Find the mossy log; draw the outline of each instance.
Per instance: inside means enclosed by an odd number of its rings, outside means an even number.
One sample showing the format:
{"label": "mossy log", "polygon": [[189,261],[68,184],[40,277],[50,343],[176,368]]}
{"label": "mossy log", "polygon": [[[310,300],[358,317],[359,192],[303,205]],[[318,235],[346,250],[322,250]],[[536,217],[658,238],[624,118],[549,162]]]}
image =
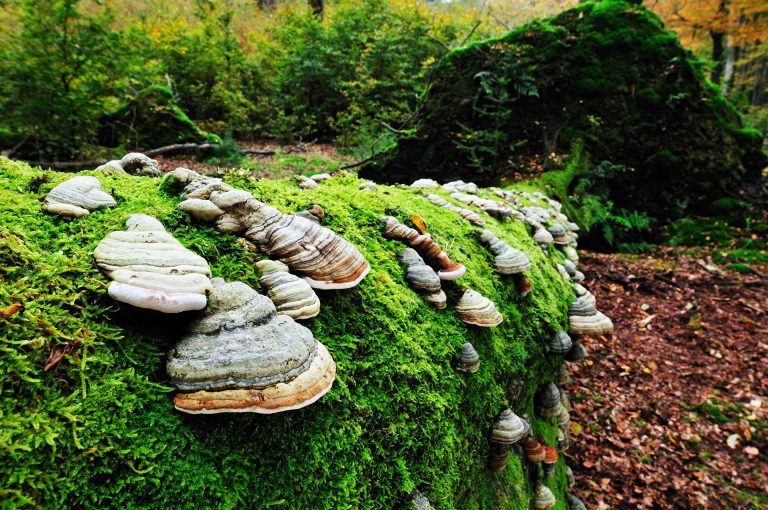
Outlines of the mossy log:
{"label": "mossy log", "polygon": [[[107,233],[121,229],[130,213],[153,214],[183,245],[207,259],[214,275],[260,288],[255,263],[263,257],[235,237],[195,223],[176,207],[180,198],[163,190],[160,178],[97,175],[103,185],[117,200],[117,206],[74,221],[41,213],[38,197],[72,175],[39,170],[0,157],[0,307],[20,303],[25,309],[0,322],[0,489],[4,507],[87,508],[397,508],[417,489],[440,509],[529,508],[534,489],[518,456],[510,456],[506,469],[497,475],[486,471],[489,429],[500,412],[508,407],[530,418],[534,433],[549,444],[556,445],[557,424],[535,417],[532,400],[538,385],[555,379],[562,359],[547,354],[548,338],[565,327],[573,291],[554,268],[559,252],[546,253],[533,243],[524,223],[487,218],[487,229],[526,254],[533,265],[527,276],[535,289],[523,299],[512,281],[494,274],[493,255],[481,244],[474,226],[432,204],[416,190],[380,186],[378,191],[358,190],[359,178],[348,174],[324,181],[316,191],[302,190],[289,180],[254,180],[241,173],[228,174],[225,180],[289,214],[319,203],[325,211],[324,224],[358,247],[371,265],[371,273],[354,289],[320,293],[321,314],[304,323],[329,350],[338,365],[334,388],[318,403],[299,411],[274,415],[187,416],[173,410],[164,357],[183,332],[192,315],[169,316],[117,304],[105,293],[108,281],[95,267],[92,250]],[[437,242],[468,270],[460,282],[443,284],[450,303],[457,301],[463,284],[492,299],[506,320],[498,327],[484,330],[463,324],[452,311],[436,311],[408,286],[396,256],[403,246],[382,236],[379,217],[387,213],[406,221],[413,213],[422,216]],[[456,371],[464,343],[471,342],[483,361],[475,374]],[[558,498],[558,508],[565,508],[565,465],[560,461],[554,477],[545,481]],[[65,359],[46,372],[42,369],[53,346],[68,344]]]}

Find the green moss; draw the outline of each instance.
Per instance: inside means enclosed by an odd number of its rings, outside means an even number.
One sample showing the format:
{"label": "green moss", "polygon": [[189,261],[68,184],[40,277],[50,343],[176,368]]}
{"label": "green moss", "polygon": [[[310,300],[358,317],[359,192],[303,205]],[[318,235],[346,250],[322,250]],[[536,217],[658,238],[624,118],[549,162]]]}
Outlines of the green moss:
{"label": "green moss", "polygon": [[584,3],[553,18],[526,24],[499,38],[476,43],[449,53],[436,70],[411,134],[399,140],[396,147],[362,169],[361,175],[391,182],[408,182],[415,167],[420,175],[444,181],[461,178],[483,184],[496,183],[526,169],[529,161],[544,162],[551,153],[570,154],[579,144],[594,163],[607,161],[635,169],[633,173],[611,182],[610,197],[618,209],[637,210],[661,218],[678,216],[687,209],[705,210],[712,198],[733,195],[746,171],[758,171],[766,165],[758,132],[742,129],[739,114],[705,78],[700,65],[680,44],[673,32],[665,30],[659,17],[636,3],[622,0],[604,0]]}
{"label": "green moss", "polygon": [[[191,223],[186,215],[174,210],[178,199],[160,190],[159,179],[120,176],[99,178],[118,200],[118,207],[73,221],[42,214],[37,197],[72,175],[29,168],[0,157],[0,306],[21,302],[25,309],[0,324],[0,450],[0,495],[5,507],[152,508],[394,508],[416,487],[438,508],[530,508],[531,486],[518,459],[511,455],[508,468],[498,476],[484,471],[488,447],[487,432],[498,413],[507,406],[533,417],[532,396],[538,385],[553,378],[560,359],[546,355],[546,345],[551,333],[564,325],[571,293],[552,264],[520,224],[487,218],[491,231],[526,252],[534,265],[529,276],[536,290],[524,301],[510,282],[493,274],[491,255],[478,243],[476,229],[411,190],[382,187],[378,193],[359,191],[356,177],[346,176],[324,182],[318,191],[302,191],[289,181],[254,180],[234,173],[226,178],[285,212],[295,212],[314,202],[326,209],[326,224],[357,246],[371,263],[371,273],[353,290],[321,293],[321,315],[305,323],[333,354],[338,370],[333,390],[316,404],[300,411],[275,415],[228,415],[190,416],[174,411],[164,368],[164,355],[177,340],[190,316],[170,317],[117,304],[106,295],[107,280],[96,269],[90,253],[109,231],[122,229],[128,214],[142,212],[156,216],[184,245],[207,258],[215,275],[259,287],[252,264],[260,257],[241,248],[235,238]],[[417,212],[425,219],[438,243],[469,270],[461,282],[491,298],[506,317],[502,326],[485,331],[462,324],[451,311],[436,312],[408,287],[395,256],[403,247],[380,236],[379,215],[390,213],[404,219]],[[471,341],[481,355],[480,372],[470,376],[454,370],[458,354],[465,341]],[[41,371],[52,345],[80,340],[76,353],[48,372]],[[564,509],[565,477],[562,463],[549,483]],[[554,444],[555,424],[533,419],[534,432]],[[456,283],[446,283],[446,292],[453,298],[460,292]],[[521,398],[513,399],[518,381],[526,388]]]}

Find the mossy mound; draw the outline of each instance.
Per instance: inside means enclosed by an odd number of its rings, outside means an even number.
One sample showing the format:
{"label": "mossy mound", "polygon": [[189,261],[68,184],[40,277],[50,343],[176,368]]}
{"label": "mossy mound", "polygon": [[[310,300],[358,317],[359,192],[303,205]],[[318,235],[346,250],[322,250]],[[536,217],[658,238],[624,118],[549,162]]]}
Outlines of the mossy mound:
{"label": "mossy mound", "polygon": [[[565,325],[573,292],[553,266],[560,253],[544,254],[520,222],[499,222],[485,215],[489,228],[513,246],[523,249],[534,265],[528,274],[535,290],[523,300],[512,282],[493,274],[493,256],[479,244],[476,230],[457,216],[435,206],[414,190],[382,187],[376,192],[358,191],[359,179],[348,174],[323,182],[317,191],[302,191],[291,181],[253,180],[242,174],[229,174],[226,180],[285,212],[297,212],[316,202],[326,210],[325,224],[357,246],[371,264],[371,273],[353,290],[320,293],[321,314],[304,323],[331,352],[338,366],[334,388],[316,404],[298,411],[271,415],[187,415],[174,411],[165,371],[165,356],[192,315],[168,316],[121,305],[107,297],[107,279],[98,272],[91,256],[95,246],[110,231],[123,229],[127,216],[139,212],[155,215],[182,244],[208,259],[215,276],[242,281],[259,290],[254,264],[261,256],[243,248],[237,238],[191,222],[187,215],[174,209],[179,199],[162,191],[160,178],[97,175],[119,205],[75,221],[42,214],[38,197],[72,175],[38,170],[0,157],[0,307],[23,303],[24,310],[0,322],[0,452],[0,497],[4,507],[87,508],[393,508],[401,506],[416,487],[438,508],[530,508],[532,487],[520,459],[511,453],[507,469],[498,475],[486,472],[489,428],[506,406],[531,418],[534,434],[555,445],[556,425],[534,417],[532,395],[541,383],[553,380],[561,359],[546,352],[550,336]],[[482,330],[462,324],[451,310],[437,312],[407,286],[396,256],[404,246],[381,237],[381,214],[394,214],[404,222],[412,214],[421,214],[439,244],[468,269],[460,283],[492,298],[506,319],[498,328]],[[460,349],[469,340],[481,355],[480,371],[472,375],[456,372]],[[73,353],[47,373],[42,370],[53,345],[80,341]],[[565,469],[562,459],[548,484],[557,497],[559,510],[565,508]],[[459,292],[458,285],[446,283],[444,288],[454,302]]]}
{"label": "mossy mound", "polygon": [[487,185],[509,177],[532,160],[543,162],[550,154],[567,154],[579,142],[594,165],[604,160],[635,169],[612,182],[609,198],[620,208],[645,211],[659,217],[678,214],[690,206],[700,209],[712,200],[735,193],[746,171],[759,169],[764,162],[760,133],[743,129],[738,114],[706,80],[701,69],[671,31],[666,31],[658,17],[637,3],[621,0],[607,0],[586,3],[553,18],[524,25],[501,37],[450,52],[436,69],[413,133],[399,141],[397,147],[360,173],[375,180],[411,182],[413,172],[445,182],[459,177]]}

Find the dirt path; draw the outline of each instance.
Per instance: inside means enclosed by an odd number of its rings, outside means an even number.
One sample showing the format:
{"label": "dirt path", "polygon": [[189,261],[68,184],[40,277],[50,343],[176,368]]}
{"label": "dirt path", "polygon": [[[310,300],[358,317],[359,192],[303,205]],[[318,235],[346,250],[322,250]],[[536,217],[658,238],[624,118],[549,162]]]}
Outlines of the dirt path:
{"label": "dirt path", "polygon": [[613,319],[616,331],[611,336],[585,340],[591,357],[586,363],[569,365],[575,382],[569,389],[574,405],[573,445],[567,454],[576,475],[576,492],[591,509],[768,509],[768,327],[768,277],[763,267],[760,274],[719,273],[716,267],[705,268],[693,258],[660,251],[655,257],[633,258],[618,255],[582,254],[582,264],[588,288],[596,295],[599,308]]}

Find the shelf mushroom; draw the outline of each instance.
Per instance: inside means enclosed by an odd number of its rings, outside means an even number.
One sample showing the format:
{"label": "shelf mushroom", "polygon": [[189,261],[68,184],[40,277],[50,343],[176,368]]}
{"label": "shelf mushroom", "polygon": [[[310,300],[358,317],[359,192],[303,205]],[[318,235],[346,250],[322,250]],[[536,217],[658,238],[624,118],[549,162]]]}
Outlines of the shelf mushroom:
{"label": "shelf mushroom", "polygon": [[492,232],[486,229],[481,232],[480,240],[495,256],[494,262],[497,272],[502,275],[512,275],[514,279],[516,286],[524,298],[533,289],[530,283],[523,274],[530,269],[531,265],[527,256],[521,251],[511,247],[506,242],[502,241]]}
{"label": "shelf mushroom", "polygon": [[526,423],[510,409],[507,409],[502,412],[492,428],[490,438],[491,448],[488,463],[488,470],[494,472],[501,472],[506,466],[508,458],[509,449],[525,437],[527,433]]}
{"label": "shelf mushroom", "polygon": [[320,301],[311,286],[304,280],[290,273],[287,266],[281,262],[270,260],[263,260],[256,263],[256,268],[263,272],[258,281],[262,287],[267,290],[267,294],[276,306],[278,314],[286,315],[296,320],[308,319],[316,316],[320,310]]}
{"label": "shelf mushroom", "polygon": [[467,342],[463,347],[460,356],[460,364],[458,370],[463,372],[474,373],[478,371],[480,362],[479,355],[471,343]]}
{"label": "shelf mushroom", "polygon": [[405,248],[400,256],[400,261],[406,268],[405,278],[413,289],[420,294],[433,306],[438,310],[442,310],[446,308],[447,304],[447,298],[441,287],[441,281],[438,275],[431,267],[426,264],[416,251],[410,248]]}
{"label": "shelf mushroom", "polygon": [[203,258],[187,249],[164,229],[163,225],[153,217],[135,213],[128,218],[125,231],[116,231],[109,234],[95,247],[93,254],[96,264],[112,281],[108,288],[109,295],[116,300],[141,308],[150,309],[166,313],[177,313],[205,308],[207,301],[206,295],[211,289],[209,266]]}
{"label": "shelf mushroom", "polygon": [[239,234],[255,244],[263,252],[285,263],[294,272],[304,277],[312,288],[329,290],[355,287],[370,272],[370,266],[358,249],[330,230],[306,218],[283,214],[276,209],[257,200],[248,192],[230,187],[219,179],[209,178],[187,169],[178,168],[169,174],[167,182],[173,187],[184,187],[184,200],[178,207],[197,220],[213,224],[218,231]]}
{"label": "shelf mushroom", "polygon": [[560,391],[557,386],[552,381],[543,385],[535,395],[535,403],[536,413],[543,418],[550,418],[555,416],[558,414],[561,403]]}
{"label": "shelf mushroom", "polygon": [[103,189],[97,178],[89,176],[78,176],[67,180],[56,186],[46,195],[42,209],[46,213],[69,217],[80,217],[89,215],[93,211],[102,208],[114,207],[116,203],[115,199]]}
{"label": "shelf mushroom", "polygon": [[468,324],[483,327],[493,327],[499,325],[503,320],[502,314],[498,312],[493,302],[488,299],[477,292],[472,290],[466,290],[456,305],[455,310],[460,320]]}
{"label": "shelf mushroom", "polygon": [[210,295],[210,304],[201,317],[190,324],[189,333],[168,353],[167,370],[172,385],[179,390],[174,399],[177,410],[193,414],[208,414],[234,412],[250,412],[266,414],[298,409],[312,404],[330,390],[335,377],[335,364],[326,348],[314,338],[311,332],[286,315],[277,315],[277,310],[268,297],[259,294],[242,282],[226,282],[216,279]]}
{"label": "shelf mushroom", "polygon": [[441,280],[454,280],[464,275],[466,271],[466,267],[451,260],[445,252],[433,241],[428,233],[422,234],[415,230],[400,223],[396,218],[389,216],[385,216],[380,219],[385,223],[383,232],[384,238],[398,240],[412,248],[423,258],[424,262],[431,266],[437,273]]}
{"label": "shelf mushroom", "polygon": [[540,483],[538,483],[535,490],[534,501],[534,507],[538,510],[545,510],[551,508],[556,505],[556,500],[551,490],[546,486]]}

